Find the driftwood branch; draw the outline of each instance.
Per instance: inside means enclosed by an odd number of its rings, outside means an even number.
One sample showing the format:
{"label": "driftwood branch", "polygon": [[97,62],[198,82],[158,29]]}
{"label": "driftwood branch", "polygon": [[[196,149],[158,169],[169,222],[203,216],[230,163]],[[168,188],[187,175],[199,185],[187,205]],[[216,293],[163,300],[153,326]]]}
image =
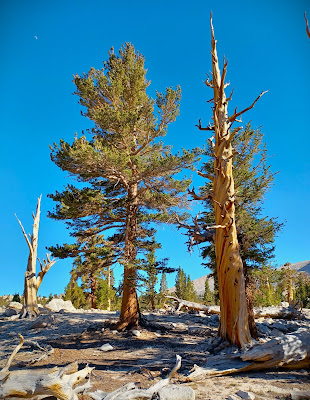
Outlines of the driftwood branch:
{"label": "driftwood branch", "polygon": [[177,302],[178,303],[176,311],[180,311],[180,309],[184,306],[191,309],[199,311],[203,311],[209,314],[219,314],[220,312],[220,307],[218,306],[207,306],[199,303],[187,301],[174,296],[166,295],[165,297],[169,298]]}
{"label": "driftwood branch", "polygon": [[308,368],[310,364],[310,334],[302,328],[293,334],[282,335],[281,337],[275,338],[263,344],[257,344],[247,351],[238,353],[235,355],[223,355],[210,357],[206,366],[202,367],[195,365],[194,370],[187,378],[190,381],[205,379],[207,377],[225,375],[247,371],[262,370],[279,367],[287,369],[299,369]]}
{"label": "driftwood branch", "polygon": [[[270,306],[272,307],[254,308],[254,314],[255,318],[262,318],[260,317],[279,319],[299,319],[301,316],[301,312],[293,307],[282,307]],[[209,314],[220,314],[220,306],[207,306],[199,303],[187,301],[174,296],[167,295],[166,297],[170,298],[178,303],[176,311],[180,311],[180,309],[184,306],[190,309],[207,312],[205,313]]]}
{"label": "driftwood branch", "polygon": [[7,362],[5,366],[0,372],[6,372],[8,371],[13,360],[15,356],[22,346],[24,342],[24,339],[22,335],[18,334],[18,335],[20,338],[20,342],[13,351],[9,358],[8,358]]}
{"label": "driftwood branch", "polygon": [[181,366],[181,357],[178,355],[176,355],[176,363],[167,378],[161,380],[153,385],[147,389],[139,389],[132,383],[127,384],[124,386],[115,390],[114,392],[107,394],[103,392],[98,391],[91,393],[86,393],[95,400],[120,400],[143,399],[153,399],[160,389],[165,386],[168,385],[173,377],[180,368]]}
{"label": "driftwood branch", "polygon": [[8,399],[13,397],[26,398],[39,396],[42,398],[49,396],[54,396],[61,400],[78,400],[77,394],[90,387],[89,380],[86,385],[75,387],[74,386],[87,377],[93,369],[87,366],[83,369],[77,372],[77,363],[72,364],[60,369],[56,367],[48,372],[44,371],[24,369],[25,370],[8,371],[9,368],[15,356],[24,343],[23,337],[19,335],[21,340],[18,346],[14,349],[5,366],[0,372],[0,399]]}

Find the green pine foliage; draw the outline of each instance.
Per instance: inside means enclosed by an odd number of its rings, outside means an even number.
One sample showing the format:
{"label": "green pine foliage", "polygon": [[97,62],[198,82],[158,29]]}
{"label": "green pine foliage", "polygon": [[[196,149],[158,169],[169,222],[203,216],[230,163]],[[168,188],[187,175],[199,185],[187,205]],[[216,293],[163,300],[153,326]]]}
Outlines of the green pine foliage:
{"label": "green pine foliage", "polygon": [[205,289],[203,297],[203,301],[205,305],[207,305],[214,304],[215,302],[214,298],[214,294],[212,293],[210,289],[208,277],[207,276],[205,283]]}
{"label": "green pine foliage", "polygon": [[175,284],[175,293],[178,298],[189,301],[195,301],[197,300],[197,296],[192,282],[189,275],[186,275],[183,269],[180,267],[177,274]]}
{"label": "green pine foliage", "polygon": [[87,300],[82,288],[78,285],[76,278],[72,274],[69,282],[65,289],[65,293],[64,300],[70,300],[75,308],[80,309],[80,308],[84,309],[86,308]]}
{"label": "green pine foliage", "polygon": [[163,271],[162,274],[160,284],[160,294],[165,295],[168,293],[168,287],[167,283],[166,272]]}
{"label": "green pine foliage", "polygon": [[[141,304],[141,308],[151,309],[153,310],[161,307],[165,300],[165,296],[168,292],[166,277],[166,273],[171,273],[176,271],[176,269],[169,267],[167,258],[157,261],[155,253],[156,250],[159,246],[154,241],[153,245],[148,252],[145,260],[142,260],[141,265],[141,270],[145,272],[139,276],[142,282],[141,288],[143,292],[139,299]],[[156,287],[158,280],[158,275],[162,273],[159,292],[157,292]]]}
{"label": "green pine foliage", "polygon": [[303,308],[310,308],[310,277],[307,273],[303,272],[299,272],[298,275],[295,285],[295,298],[300,300]]}
{"label": "green pine foliage", "polygon": [[[245,267],[260,267],[274,257],[274,240],[276,235],[283,225],[277,221],[275,217],[264,217],[262,206],[266,193],[270,190],[276,174],[271,171],[271,167],[268,163],[268,157],[266,145],[263,141],[263,134],[260,129],[254,130],[249,123],[245,128],[236,134],[233,141],[233,145],[236,151],[233,161],[233,167],[235,190],[235,196],[236,224],[241,256]],[[214,245],[212,242],[203,248],[203,257],[211,260],[205,264],[213,270],[215,270],[215,252]],[[210,200],[206,200],[206,210],[203,216],[202,222],[206,224],[214,224],[214,218],[213,211]],[[210,174],[213,172],[213,159],[210,157],[210,161],[204,165],[204,172]],[[212,190],[212,184],[208,183],[202,188],[202,192],[206,192]],[[207,149],[207,155],[210,155],[211,149]]]}
{"label": "green pine foliage", "polygon": [[108,281],[108,280],[106,276],[98,279],[98,284],[96,292],[96,308],[105,310],[108,309],[109,303],[109,298],[111,302],[111,309],[114,310],[116,309],[116,305],[117,301],[116,297],[116,291],[113,286],[114,284],[114,278],[112,269],[110,273],[111,279],[111,285],[109,288]]}
{"label": "green pine foliage", "polygon": [[[233,169],[235,189],[235,210],[237,234],[240,248],[240,254],[243,262],[245,275],[248,269],[256,268],[260,268],[274,257],[274,243],[275,237],[284,224],[278,222],[277,218],[271,217],[267,217],[263,215],[263,203],[266,194],[270,189],[274,181],[276,173],[271,171],[271,167],[268,163],[268,157],[266,145],[263,141],[263,134],[260,129],[254,130],[249,123],[245,128],[237,133],[234,138],[233,143],[236,152],[233,161]],[[206,260],[205,265],[213,271],[216,289],[217,285],[215,247],[213,241],[212,231],[207,231],[205,243],[202,253],[204,259]],[[201,226],[214,224],[214,217],[212,204],[209,198],[205,203],[205,210],[199,222]],[[210,160],[204,165],[203,172],[212,175],[214,166],[212,156]],[[212,190],[212,182],[208,183],[201,189],[201,193],[205,193]],[[212,153],[211,144],[206,153],[209,157]],[[217,290],[215,290],[215,300],[218,301],[216,297]]]}
{"label": "green pine foliage", "polygon": [[[154,233],[154,229],[149,225],[154,222],[172,222],[171,215],[175,213],[177,208],[184,206],[186,199],[186,191],[190,183],[189,179],[177,179],[173,176],[186,168],[193,168],[193,164],[201,151],[196,150],[176,154],[172,153],[171,146],[166,146],[161,139],[166,135],[168,126],[178,115],[181,96],[180,88],[167,88],[165,93],[157,93],[156,101],[149,97],[145,91],[151,83],[145,79],[144,56],[136,52],[132,44],[126,43],[120,50],[118,55],[111,49],[108,61],[104,62],[102,70],[91,68],[87,74],[74,76],[77,94],[83,109],[82,115],[90,119],[93,126],[71,143],[62,140],[51,148],[51,159],[60,168],[79,182],[78,186],[70,184],[61,192],[49,195],[56,203],[55,211],[49,213],[49,217],[65,221],[73,236],[77,237],[81,233],[95,228],[97,234],[106,231],[109,236],[106,240],[105,248],[113,251],[117,261],[133,269],[137,268],[136,256],[147,249],[149,239]],[[135,286],[134,275],[132,281]]]}
{"label": "green pine foliage", "polygon": [[19,293],[15,293],[13,297],[12,301],[21,303],[21,299]]}
{"label": "green pine foliage", "polygon": [[254,306],[261,307],[277,305],[283,300],[282,291],[282,276],[282,272],[269,266],[264,266],[259,269],[253,269],[250,273],[252,285],[253,303]]}

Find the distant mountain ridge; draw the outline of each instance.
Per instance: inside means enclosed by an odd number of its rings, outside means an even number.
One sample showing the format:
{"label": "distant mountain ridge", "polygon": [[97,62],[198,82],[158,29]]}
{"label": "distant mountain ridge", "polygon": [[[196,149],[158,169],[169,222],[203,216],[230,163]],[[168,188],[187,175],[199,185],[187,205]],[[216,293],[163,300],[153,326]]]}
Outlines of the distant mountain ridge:
{"label": "distant mountain ridge", "polygon": [[[295,270],[299,272],[305,272],[310,275],[310,260],[306,260],[308,261],[304,261],[291,264],[289,266],[290,269]],[[280,267],[282,268],[285,266],[283,265]]]}

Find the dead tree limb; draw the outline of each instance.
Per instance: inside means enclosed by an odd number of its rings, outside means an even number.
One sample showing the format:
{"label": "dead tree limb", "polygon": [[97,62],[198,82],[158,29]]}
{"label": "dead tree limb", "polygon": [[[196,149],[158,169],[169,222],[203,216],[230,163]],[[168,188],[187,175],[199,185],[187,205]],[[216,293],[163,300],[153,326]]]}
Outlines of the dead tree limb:
{"label": "dead tree limb", "polygon": [[26,398],[33,398],[36,396],[43,398],[49,396],[54,396],[61,400],[78,400],[77,394],[85,390],[91,386],[89,381],[84,385],[73,388],[78,383],[87,377],[93,369],[87,366],[83,369],[77,372],[77,363],[72,364],[60,369],[56,367],[47,372],[44,370],[32,370],[28,369],[12,371],[8,370],[16,354],[23,345],[23,337],[19,334],[20,342],[16,347],[9,358],[5,366],[0,372],[0,398],[5,399],[13,397]]}
{"label": "dead tree limb", "polygon": [[[286,307],[272,306],[270,307],[254,308],[254,314],[255,318],[259,318],[264,317],[264,318],[285,319],[300,319],[301,315],[300,311],[293,307]],[[220,306],[209,306],[194,302],[187,301],[179,298],[175,296],[166,295],[165,297],[169,298],[177,302],[176,312],[180,311],[182,307],[186,307],[193,310],[202,311],[208,314],[220,314]]]}
{"label": "dead tree limb", "polygon": [[166,295],[165,297],[173,300],[177,302],[178,304],[177,308],[176,309],[177,312],[184,306],[191,309],[205,312],[209,314],[220,314],[220,307],[218,306],[207,306],[199,303],[187,301],[182,299],[180,299],[174,296]]}
{"label": "dead tree limb", "polygon": [[181,367],[181,357],[178,355],[176,355],[176,363],[174,367],[169,374],[167,378],[161,380],[153,385],[148,389],[138,389],[135,385],[131,383],[127,384],[121,388],[116,389],[115,391],[108,394],[98,391],[91,393],[86,393],[95,400],[102,400],[100,399],[109,400],[121,400],[144,399],[152,399],[161,388],[169,384],[171,380],[176,373]]}
{"label": "dead tree limb", "polygon": [[190,381],[200,380],[208,377],[225,375],[247,371],[264,370],[279,367],[293,370],[298,369],[309,368],[310,364],[310,336],[308,332],[303,329],[301,329],[293,334],[283,335],[281,337],[275,338],[263,344],[258,344],[254,346],[249,350],[244,352],[240,352],[235,355],[222,355],[209,358],[206,366],[202,368],[195,365],[194,370],[187,378]]}

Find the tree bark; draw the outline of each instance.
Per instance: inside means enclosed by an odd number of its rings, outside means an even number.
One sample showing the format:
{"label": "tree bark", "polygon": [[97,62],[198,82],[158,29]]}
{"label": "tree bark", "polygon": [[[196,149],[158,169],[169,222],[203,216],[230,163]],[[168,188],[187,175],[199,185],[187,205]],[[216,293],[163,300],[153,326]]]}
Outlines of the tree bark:
{"label": "tree bark", "polygon": [[130,329],[138,326],[138,322],[139,310],[136,289],[136,283],[137,275],[135,262],[137,253],[135,242],[136,242],[137,232],[137,213],[138,209],[137,200],[137,183],[129,191],[126,222],[124,255],[124,269],[123,292],[120,319],[117,325],[117,330]]}
{"label": "tree bark", "polygon": [[258,332],[256,327],[254,314],[253,299],[253,294],[252,287],[248,272],[248,268],[245,261],[243,260],[244,273],[245,281],[245,292],[247,305],[248,313],[248,320],[251,337],[257,340],[258,338]]}
{"label": "tree bark", "polygon": [[111,285],[111,277],[110,264],[107,269],[108,269],[107,271],[107,275],[108,291],[108,305],[107,310],[110,311],[111,311],[111,295],[110,291]]}
{"label": "tree bark", "polygon": [[215,215],[215,223],[218,227],[215,233],[215,245],[221,314],[219,330],[219,336],[229,341],[233,344],[242,347],[251,341],[248,321],[248,317],[242,261],[240,255],[235,222],[234,185],[232,170],[232,159],[234,155],[232,145],[233,134],[229,129],[233,121],[228,117],[227,104],[230,99],[227,99],[224,91],[227,63],[225,61],[221,77],[219,66],[213,27],[211,18],[211,35],[213,78],[211,82],[207,81],[207,85],[213,87],[214,97],[213,118],[215,135],[214,154],[214,172],[212,197]]}
{"label": "tree bark", "polygon": [[96,291],[98,287],[98,285],[96,277],[92,274],[90,276],[90,288],[91,292],[90,293],[91,302],[91,306],[94,310],[95,309],[97,308],[96,303],[97,298],[96,293]]}

